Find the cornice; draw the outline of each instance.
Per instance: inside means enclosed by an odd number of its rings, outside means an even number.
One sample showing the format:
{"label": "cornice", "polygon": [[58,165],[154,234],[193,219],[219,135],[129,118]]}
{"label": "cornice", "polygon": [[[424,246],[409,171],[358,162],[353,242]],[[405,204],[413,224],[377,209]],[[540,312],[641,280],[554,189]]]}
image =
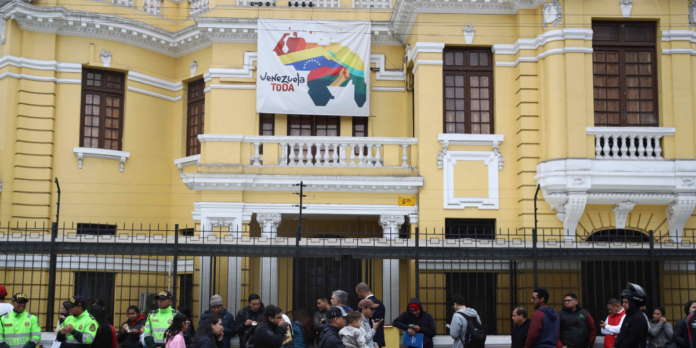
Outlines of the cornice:
{"label": "cornice", "polygon": [[574,39],[588,41],[592,41],[593,33],[592,29],[570,28],[569,29],[553,30],[542,34],[533,39],[519,39],[513,44],[497,44],[493,45],[492,50],[495,54],[506,55],[512,55],[516,54],[523,49],[535,50],[548,43],[554,41],[562,41]]}

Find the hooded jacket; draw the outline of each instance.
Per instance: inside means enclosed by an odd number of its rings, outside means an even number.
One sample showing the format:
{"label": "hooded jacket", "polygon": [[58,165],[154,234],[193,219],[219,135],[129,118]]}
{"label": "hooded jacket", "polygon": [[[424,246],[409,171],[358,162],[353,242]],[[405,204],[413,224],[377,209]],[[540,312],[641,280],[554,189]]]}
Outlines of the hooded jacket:
{"label": "hooded jacket", "polygon": [[240,338],[240,348],[246,348],[244,340],[246,331],[252,328],[254,326],[246,326],[245,323],[248,320],[252,320],[257,322],[257,325],[264,321],[263,313],[265,309],[265,305],[261,302],[260,307],[258,312],[252,312],[248,305],[247,306],[238,311],[237,315],[235,317],[234,326],[234,330]]}
{"label": "hooded jacket", "polygon": [[348,325],[339,331],[339,337],[341,338],[345,348],[368,348],[365,338],[361,330],[357,328]]}
{"label": "hooded jacket", "polygon": [[[143,346],[140,342],[140,333],[136,334],[129,332],[134,329],[140,331],[145,323],[145,319],[141,314],[138,319],[134,322],[126,321],[122,323],[120,328],[117,329],[117,335],[116,333],[117,342],[124,348],[138,348]],[[126,327],[128,333],[123,333],[120,329]]]}
{"label": "hooded jacket", "polygon": [[286,327],[280,327],[265,318],[263,321],[259,323],[253,334],[253,342],[255,348],[279,348],[282,346],[285,339]]}
{"label": "hooded jacket", "polygon": [[[224,330],[224,337],[221,342],[223,348],[230,348],[230,341],[236,334],[235,327],[235,323],[234,316],[229,312],[223,308],[219,315],[221,319]],[[213,313],[212,310],[206,310],[200,317],[198,327],[200,327],[205,317],[210,314]]]}
{"label": "hooded jacket", "polygon": [[616,338],[614,345],[615,348],[637,348],[641,346],[641,343],[646,342],[648,331],[648,324],[643,314],[639,309],[639,306],[632,300],[628,298],[629,307],[626,311],[626,316],[624,320],[619,334]]}
{"label": "hooded jacket", "polygon": [[551,307],[540,307],[532,315],[525,348],[556,348],[560,329],[560,319],[555,309]]}
{"label": "hooded jacket", "polygon": [[342,340],[339,335],[340,329],[334,326],[329,325],[325,327],[321,333],[319,343],[316,348],[345,348]]}
{"label": "hooded jacket", "polygon": [[450,335],[454,341],[453,348],[464,348],[463,342],[467,329],[468,323],[466,319],[461,315],[456,313],[460,313],[469,317],[474,318],[481,324],[480,318],[476,310],[472,308],[463,308],[454,313],[450,326]]}
{"label": "hooded jacket", "polygon": [[564,346],[578,348],[593,347],[596,337],[596,326],[594,320],[588,311],[582,308],[578,304],[575,311],[565,308],[559,313],[560,323],[560,333],[556,348],[560,348]]}
{"label": "hooded jacket", "polygon": [[422,333],[424,337],[423,342],[423,348],[433,348],[433,343],[432,338],[435,336],[436,332],[434,321],[431,315],[424,311],[420,301],[416,298],[412,298],[407,305],[416,304],[421,308],[420,316],[416,317],[411,313],[408,310],[395,319],[392,324],[393,326],[405,331],[409,330],[409,325],[416,325],[420,327],[418,333]]}

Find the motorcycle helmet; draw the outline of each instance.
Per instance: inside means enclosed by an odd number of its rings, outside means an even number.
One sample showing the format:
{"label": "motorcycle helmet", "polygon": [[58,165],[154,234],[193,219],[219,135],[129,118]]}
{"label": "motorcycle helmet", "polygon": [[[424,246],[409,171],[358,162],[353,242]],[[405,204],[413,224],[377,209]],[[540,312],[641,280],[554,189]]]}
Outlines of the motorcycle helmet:
{"label": "motorcycle helmet", "polygon": [[626,298],[630,300],[635,302],[639,306],[644,306],[647,298],[647,295],[644,289],[639,285],[631,283],[628,283],[626,288],[621,293],[621,298]]}

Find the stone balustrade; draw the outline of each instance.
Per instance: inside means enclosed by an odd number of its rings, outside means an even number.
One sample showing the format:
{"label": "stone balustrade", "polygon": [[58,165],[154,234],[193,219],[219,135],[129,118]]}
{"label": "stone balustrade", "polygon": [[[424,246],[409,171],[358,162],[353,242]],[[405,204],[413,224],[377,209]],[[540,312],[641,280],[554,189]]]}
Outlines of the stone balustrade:
{"label": "stone balustrade", "polygon": [[587,127],[587,135],[595,135],[595,159],[643,159],[650,160],[663,159],[662,154],[661,139],[665,136],[674,136],[675,132],[675,128],[665,127]]}
{"label": "stone balustrade", "polygon": [[191,0],[190,3],[191,3],[190,10],[190,16],[193,17],[198,16],[203,13],[207,12],[209,9],[209,0]]}
{"label": "stone balustrade", "polygon": [[391,0],[353,0],[353,8],[368,9],[387,9],[391,8]]}
{"label": "stone balustrade", "polygon": [[290,7],[309,7],[330,8],[340,8],[340,0],[289,0],[288,5]]}
{"label": "stone balustrade", "polygon": [[275,0],[237,0],[237,6],[248,7],[271,7],[276,6]]}
{"label": "stone balustrade", "polygon": [[264,165],[261,153],[261,146],[280,146],[279,153],[278,165],[282,166],[311,167],[385,167],[385,157],[386,147],[400,147],[399,152],[393,151],[389,153],[401,155],[394,161],[389,161],[400,167],[409,168],[409,155],[407,150],[409,146],[417,144],[417,138],[381,138],[359,137],[321,137],[299,136],[244,136],[242,142],[253,144],[253,154],[251,158],[251,165],[258,166]]}

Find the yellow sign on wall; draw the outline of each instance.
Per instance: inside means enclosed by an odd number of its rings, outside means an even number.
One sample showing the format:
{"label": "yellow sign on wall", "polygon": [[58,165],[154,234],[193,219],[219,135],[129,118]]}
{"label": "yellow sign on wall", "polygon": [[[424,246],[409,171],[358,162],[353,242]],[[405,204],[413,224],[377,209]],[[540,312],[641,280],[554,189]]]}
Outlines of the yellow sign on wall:
{"label": "yellow sign on wall", "polygon": [[406,197],[402,197],[400,195],[398,201],[399,206],[415,206],[415,196]]}

